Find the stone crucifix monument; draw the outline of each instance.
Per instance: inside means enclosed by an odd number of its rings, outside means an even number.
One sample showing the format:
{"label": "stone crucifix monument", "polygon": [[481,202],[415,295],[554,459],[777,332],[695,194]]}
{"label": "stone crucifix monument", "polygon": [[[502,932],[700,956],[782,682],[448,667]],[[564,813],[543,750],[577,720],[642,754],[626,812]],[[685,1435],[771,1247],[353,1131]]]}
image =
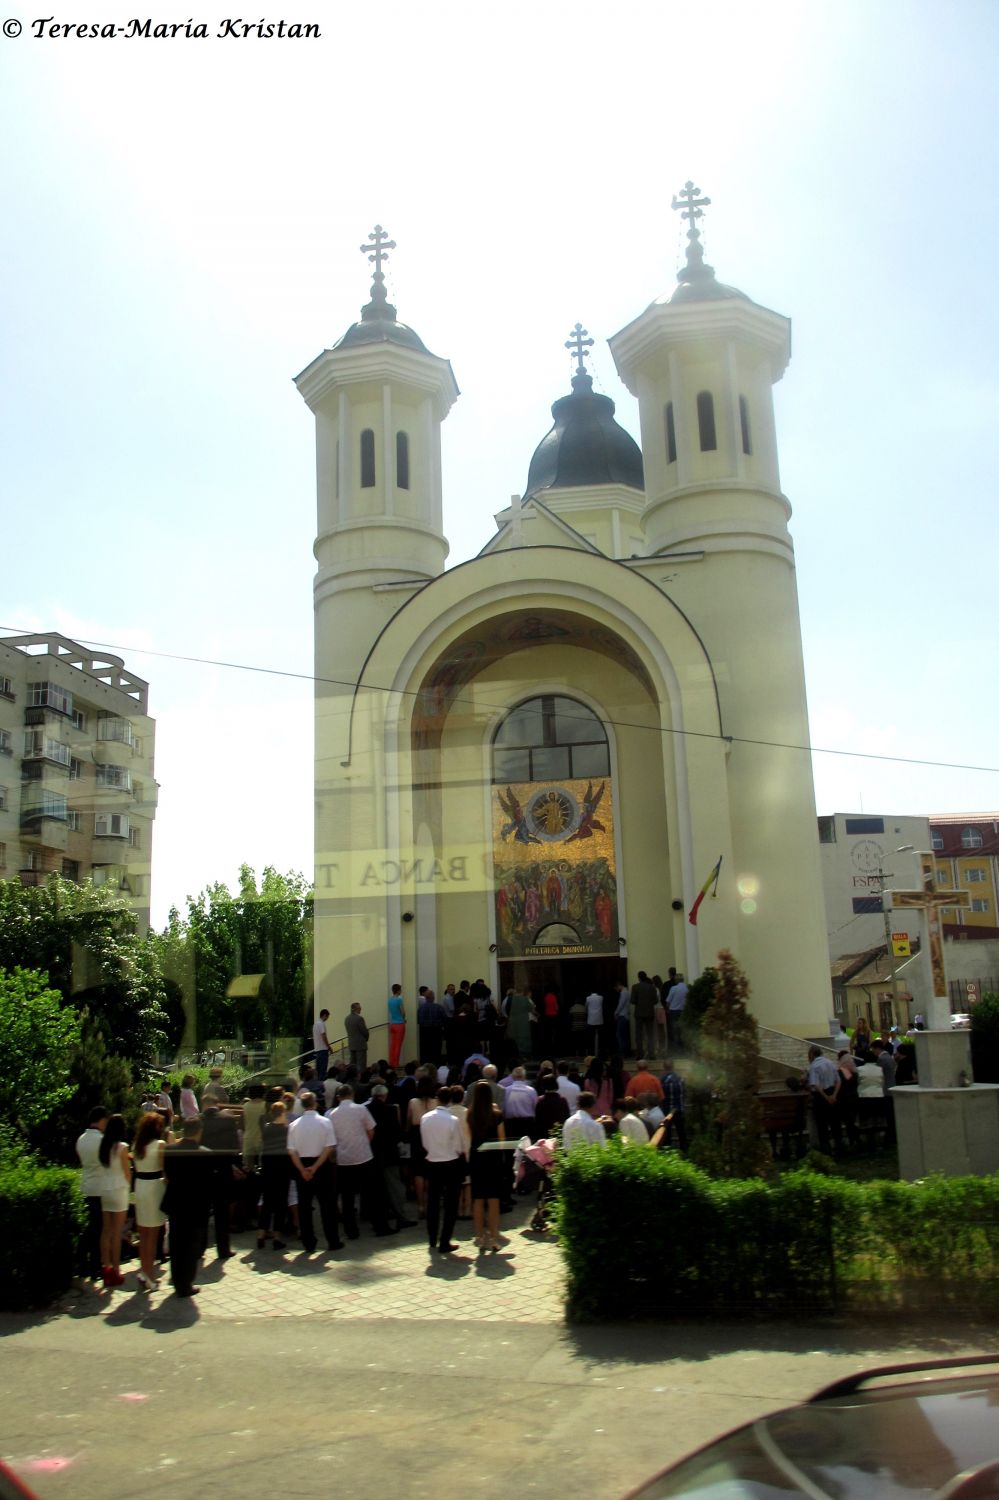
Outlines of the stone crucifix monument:
{"label": "stone crucifix monument", "polygon": [[943,907],[966,907],[969,902],[968,892],[936,888],[932,855],[920,854],[922,889],[891,891],[892,908],[916,911],[926,928],[924,949],[930,970],[931,988],[927,1030],[915,1034],[919,1085],[892,1088],[896,1120],[900,1177],[911,1181],[936,1171],[948,1176],[986,1175],[999,1170],[999,1085],[973,1085],[969,1033],[950,1028],[951,1008],[946,978],[940,914]]}

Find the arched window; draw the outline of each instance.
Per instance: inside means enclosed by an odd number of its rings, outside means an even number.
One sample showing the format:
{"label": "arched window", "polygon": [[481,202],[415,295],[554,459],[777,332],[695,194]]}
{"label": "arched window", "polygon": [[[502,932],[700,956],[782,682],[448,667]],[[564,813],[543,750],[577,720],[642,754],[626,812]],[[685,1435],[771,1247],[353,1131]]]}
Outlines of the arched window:
{"label": "arched window", "polygon": [[666,404],[664,413],[667,457],[667,464],[675,462],[677,457],[674,411],[672,400]]}
{"label": "arched window", "polygon": [[748,400],[740,394],[739,399],[739,409],[742,444],[742,450],[745,455],[751,455],[752,451],[749,413]]}
{"label": "arched window", "polygon": [[609,750],[606,733],[600,720],[587,706],[573,699],[548,695],[528,700],[511,709],[493,736],[493,781],[497,783],[569,780],[575,778],[605,777],[610,774]]}
{"label": "arched window", "polygon": [[713,398],[710,392],[703,391],[698,394],[696,399],[700,447],[701,451],[711,451],[717,448]]}
{"label": "arched window", "polygon": [[963,849],[978,849],[983,847],[983,835],[978,829],[970,828],[963,829],[961,837],[961,845]]}
{"label": "arched window", "polygon": [[410,485],[409,445],[408,434],[402,430],[396,433],[396,483],[398,488],[408,490]]}
{"label": "arched window", "polygon": [[361,432],[360,441],[361,487],[374,487],[376,482],[375,455],[375,437],[372,429],[365,429]]}

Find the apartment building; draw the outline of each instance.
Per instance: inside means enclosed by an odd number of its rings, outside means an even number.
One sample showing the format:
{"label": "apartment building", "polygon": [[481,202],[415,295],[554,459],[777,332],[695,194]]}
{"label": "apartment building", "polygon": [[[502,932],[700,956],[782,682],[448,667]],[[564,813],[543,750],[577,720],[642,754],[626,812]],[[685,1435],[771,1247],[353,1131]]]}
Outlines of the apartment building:
{"label": "apartment building", "polygon": [[0,878],[19,878],[24,884],[41,884],[52,874],[114,886],[132,905],[142,932],[149,923],[152,830],[157,800],[154,766],[155,723],[148,715],[148,683],[127,670],[118,656],[96,653],[57,633],[6,636],[0,642]]}
{"label": "apartment building", "polygon": [[999,812],[955,815],[932,815],[929,819],[937,885],[945,889],[967,890],[970,903],[967,908],[944,908],[941,913],[945,935],[961,939],[999,939]]}

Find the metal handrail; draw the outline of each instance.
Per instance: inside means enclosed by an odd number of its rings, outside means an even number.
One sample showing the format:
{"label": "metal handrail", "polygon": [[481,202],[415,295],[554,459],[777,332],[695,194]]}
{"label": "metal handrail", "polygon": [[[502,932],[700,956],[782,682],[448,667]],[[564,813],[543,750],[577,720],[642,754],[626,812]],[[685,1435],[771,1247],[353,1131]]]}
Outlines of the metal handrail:
{"label": "metal handrail", "polygon": [[[288,1068],[299,1062],[310,1060],[315,1056],[315,1048],[309,1048],[308,1050],[289,1059]],[[331,1056],[336,1052],[342,1052],[348,1050],[348,1040],[345,1035],[330,1045],[330,1052]],[[273,1071],[273,1067],[269,1066],[247,1076],[246,1084]],[[369,1035],[378,1029],[387,1029],[390,1023],[386,1022],[369,1027]]]}

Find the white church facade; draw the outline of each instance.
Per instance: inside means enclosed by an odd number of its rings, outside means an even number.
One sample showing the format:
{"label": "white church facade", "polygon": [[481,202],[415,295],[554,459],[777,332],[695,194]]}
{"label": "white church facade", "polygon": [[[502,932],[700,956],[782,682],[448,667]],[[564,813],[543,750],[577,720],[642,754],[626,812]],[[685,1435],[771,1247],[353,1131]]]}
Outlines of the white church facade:
{"label": "white church facade", "polygon": [[[375,285],[360,320],[296,378],[316,420],[318,483],[315,598],[316,742],[316,1002],[338,1015],[356,998],[377,1024],[393,981],[413,1003],[418,986],[483,977],[495,992],[557,989],[565,1002],[672,965],[692,978],[725,947],[736,954],[752,983],[752,1007],[762,1024],[801,1035],[820,1033],[829,1009],[828,961],[811,766],[789,503],[780,490],[772,390],[789,362],[789,321],[719,282],[704,261],[697,228],[701,201],[689,183],[680,198],[689,226],[687,260],[672,294],[652,304],[609,342],[620,376],[639,403],[642,448],[615,422],[613,402],[591,390],[582,328],[575,330],[576,374],[530,464],[525,494],[504,508],[477,558],[448,570],[442,523],[441,425],[459,393],[449,363],[430,352],[387,302],[381,265],[390,244],[379,227],[371,238]],[[689,920],[699,891],[717,868],[713,889]]]}

